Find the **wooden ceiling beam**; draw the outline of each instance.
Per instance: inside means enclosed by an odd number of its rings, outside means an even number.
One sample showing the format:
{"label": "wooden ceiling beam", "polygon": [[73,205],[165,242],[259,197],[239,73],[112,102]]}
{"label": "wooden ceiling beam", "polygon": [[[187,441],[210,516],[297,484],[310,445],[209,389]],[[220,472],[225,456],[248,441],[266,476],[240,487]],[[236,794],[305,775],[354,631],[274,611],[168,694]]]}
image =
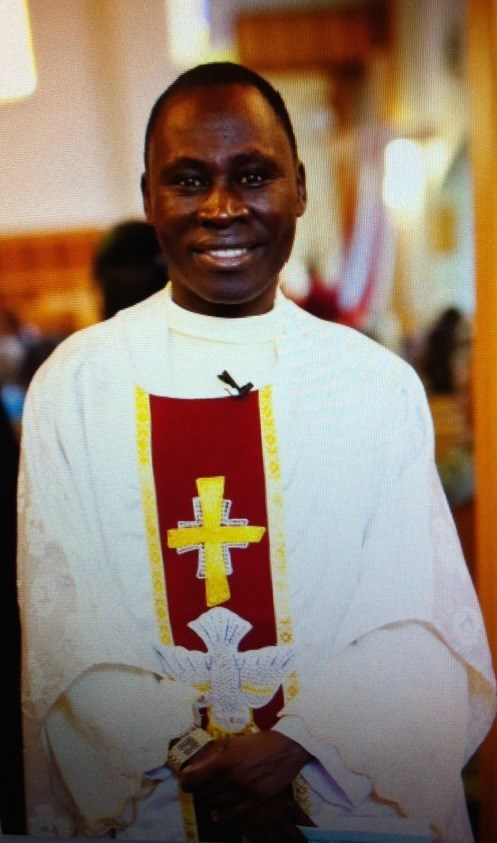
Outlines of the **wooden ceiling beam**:
{"label": "wooden ceiling beam", "polygon": [[365,67],[373,50],[388,47],[391,42],[391,28],[388,2],[372,2],[367,4],[325,9],[317,8],[278,10],[239,14],[236,21],[236,33],[239,56],[242,63],[261,72],[282,72],[317,69],[356,75]]}

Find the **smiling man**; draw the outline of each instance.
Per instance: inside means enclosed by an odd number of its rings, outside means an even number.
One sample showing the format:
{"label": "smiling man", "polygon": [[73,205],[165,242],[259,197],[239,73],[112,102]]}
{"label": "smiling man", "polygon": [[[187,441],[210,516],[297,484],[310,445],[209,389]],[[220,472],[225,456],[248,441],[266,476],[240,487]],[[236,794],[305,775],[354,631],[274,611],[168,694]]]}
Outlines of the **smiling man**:
{"label": "smiling man", "polygon": [[289,258],[293,243],[297,218],[304,212],[306,200],[304,167],[298,160],[293,138],[289,137],[278,115],[257,88],[242,84],[224,85],[214,84],[196,92],[172,91],[154,113],[148,133],[147,169],[143,179],[144,204],[148,220],[155,226],[163,249],[169,260],[169,274],[175,302],[185,309],[212,316],[252,316],[272,310],[280,270]]}
{"label": "smiling man", "polygon": [[479,607],[434,464],[432,427],[424,390],[407,363],[355,331],[313,318],[285,299],[278,287],[279,274],[291,252],[297,221],[306,205],[305,175],[286,108],[278,93],[262,77],[237,64],[219,63],[196,67],[179,77],[154,104],[147,128],[142,186],[146,218],[155,227],[170,277],[165,290],[62,343],[33,379],[25,405],[19,500],[19,590],[23,631],[27,789],[30,833],[179,841],[302,841],[305,826],[332,827],[350,817],[386,829],[430,827],[436,839],[458,843],[472,840],[460,771],[486,734],[495,712],[495,680]]}

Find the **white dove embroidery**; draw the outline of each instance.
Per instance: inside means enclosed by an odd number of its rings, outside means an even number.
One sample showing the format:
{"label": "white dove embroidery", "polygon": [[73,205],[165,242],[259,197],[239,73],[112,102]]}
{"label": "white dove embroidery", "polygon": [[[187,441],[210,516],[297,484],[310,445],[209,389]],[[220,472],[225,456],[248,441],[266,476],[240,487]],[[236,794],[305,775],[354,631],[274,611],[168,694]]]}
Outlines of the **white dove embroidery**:
{"label": "white dove embroidery", "polygon": [[167,673],[179,681],[207,688],[202,697],[210,710],[209,717],[211,722],[224,731],[233,733],[243,731],[252,721],[252,709],[262,707],[268,703],[291,670],[294,657],[293,647],[286,645],[269,646],[256,650],[240,652],[238,648],[239,643],[252,627],[250,623],[225,607],[214,607],[187,625],[205,642],[207,652],[189,650],[181,646],[167,646],[163,651]]}

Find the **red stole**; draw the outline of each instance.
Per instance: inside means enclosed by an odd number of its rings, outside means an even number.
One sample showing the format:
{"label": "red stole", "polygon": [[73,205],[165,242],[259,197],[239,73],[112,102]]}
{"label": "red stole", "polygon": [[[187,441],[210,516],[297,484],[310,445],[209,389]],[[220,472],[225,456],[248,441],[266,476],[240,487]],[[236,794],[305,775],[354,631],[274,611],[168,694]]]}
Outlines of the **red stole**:
{"label": "red stole", "polygon": [[[205,650],[204,642],[187,625],[216,604],[228,608],[253,626],[239,643],[239,651],[254,650],[278,643],[271,565],[270,535],[266,499],[266,482],[261,424],[259,392],[252,392],[243,398],[189,399],[150,396],[151,452],[160,541],[164,570],[164,580],[172,642],[191,650]],[[283,702],[281,687],[267,704],[253,712],[255,722],[260,729],[270,729]],[[195,545],[203,545],[203,572],[201,555]]]}

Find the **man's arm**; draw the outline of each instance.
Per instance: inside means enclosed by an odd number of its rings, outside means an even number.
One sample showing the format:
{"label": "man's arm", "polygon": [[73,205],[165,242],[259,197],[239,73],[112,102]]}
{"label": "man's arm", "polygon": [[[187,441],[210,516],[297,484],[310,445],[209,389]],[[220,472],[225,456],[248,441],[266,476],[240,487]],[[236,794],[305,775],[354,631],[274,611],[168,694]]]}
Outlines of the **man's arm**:
{"label": "man's arm", "polygon": [[457,799],[460,787],[460,773],[465,760],[468,714],[468,676],[465,664],[455,657],[434,632],[417,623],[405,623],[374,631],[347,648],[341,656],[328,662],[326,679],[322,676],[309,683],[304,692],[285,706],[284,714],[276,728],[291,732],[295,729],[303,742],[309,735],[309,746],[326,768],[329,745],[337,748],[341,759],[347,768],[368,777],[374,799],[395,804],[401,814],[439,824]]}
{"label": "man's arm", "polygon": [[144,772],[166,764],[169,741],[190,728],[193,722],[192,705],[197,693],[187,686],[142,670],[117,666],[100,666],[80,676],[50,710],[45,721],[45,733],[51,755],[85,829],[93,834],[100,834],[112,827],[121,827],[132,821],[136,799],[143,796],[148,786],[144,780]]}

